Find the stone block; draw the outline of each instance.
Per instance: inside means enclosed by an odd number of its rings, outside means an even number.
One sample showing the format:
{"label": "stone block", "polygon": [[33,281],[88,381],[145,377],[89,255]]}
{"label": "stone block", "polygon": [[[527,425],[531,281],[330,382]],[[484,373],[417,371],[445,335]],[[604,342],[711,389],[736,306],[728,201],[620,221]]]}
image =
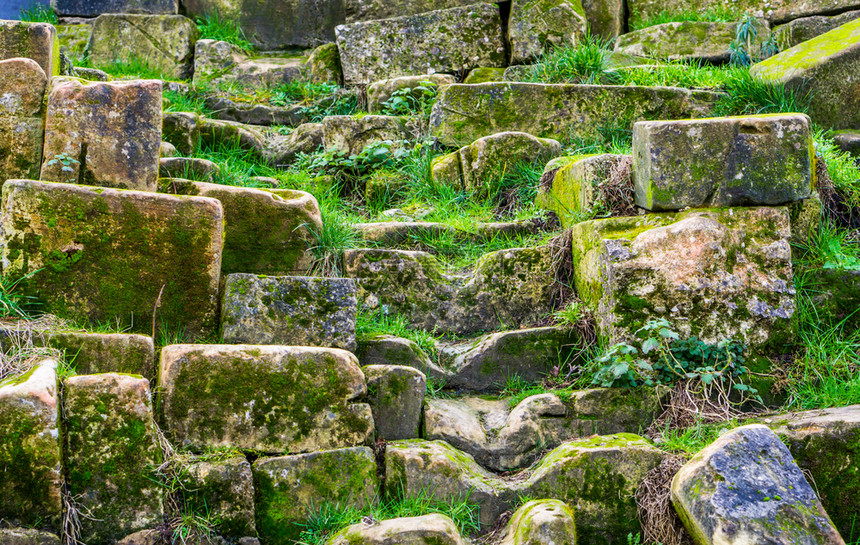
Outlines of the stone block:
{"label": "stone block", "polygon": [[256,534],[255,523],[254,494],[253,478],[250,464],[242,455],[225,459],[210,459],[204,456],[199,459],[194,459],[183,466],[182,478],[186,505],[197,513],[209,513],[216,523],[215,530],[221,536],[237,538]]}
{"label": "stone block", "polygon": [[418,437],[426,386],[426,378],[423,373],[411,367],[390,365],[370,365],[362,368],[367,380],[369,398],[378,437],[387,441]]}
{"label": "stone block", "polygon": [[356,347],[355,332],[357,306],[355,281],[345,278],[297,277],[264,277],[247,274],[236,273],[227,276],[222,299],[221,333],[224,342],[243,344],[273,344],[338,348],[354,351]]}
{"label": "stone block", "polygon": [[147,191],[155,191],[158,174],[162,118],[162,84],[158,81],[104,82],[88,82],[67,78],[54,78],[49,95],[41,180]]}
{"label": "stone block", "polygon": [[557,47],[569,46],[575,44],[586,34],[587,26],[586,14],[581,0],[554,0],[538,2],[526,0],[512,0],[508,24],[508,39],[510,46],[510,64],[526,64],[532,62],[545,52]]}
{"label": "stone block", "polygon": [[514,512],[504,530],[501,539],[501,545],[550,545],[560,543],[573,545],[577,543],[576,534],[575,515],[572,509],[565,503],[558,500],[549,499],[545,500],[533,500],[525,503]]}
{"label": "stone block", "polygon": [[[702,61],[713,63],[727,63],[731,58],[730,44],[735,40],[738,22],[730,22],[686,21],[665,23],[638,30],[619,36],[615,44],[614,51],[625,54],[669,60]],[[763,21],[750,43],[753,52],[759,52],[761,45],[771,36],[767,22]]]}
{"label": "stone block", "polygon": [[168,15],[178,13],[178,0],[56,0],[51,4],[55,12],[59,15],[67,17],[96,17],[102,14],[155,14]]}
{"label": "stone block", "polygon": [[370,115],[358,118],[358,117],[342,115],[344,116],[328,116],[323,119],[323,143],[326,151],[333,151],[347,155],[356,155],[372,144],[387,141],[394,142],[407,139],[409,135],[404,120],[398,117],[378,115]]}
{"label": "stone block", "polygon": [[42,310],[64,317],[87,320],[92,323],[120,321],[134,326],[135,331],[151,331],[154,307],[157,321],[162,327],[181,328],[187,338],[209,335],[217,329],[217,311],[223,224],[223,212],[218,200],[198,197],[178,197],[142,192],[23,180],[9,180],[3,187],[3,211],[5,215],[2,259],[4,271],[20,276],[42,269],[20,285],[23,289],[43,302]]}
{"label": "stone block", "polygon": [[801,113],[744,117],[716,118],[704,120],[652,121],[635,123],[633,133],[633,177],[637,205],[653,211],[679,210],[685,208],[770,205],[788,204],[809,197],[814,182],[815,152],[810,132],[810,119]]}
{"label": "stone block", "polygon": [[326,541],[326,545],[386,545],[392,542],[413,545],[463,545],[464,542],[453,520],[445,515],[436,513],[423,516],[396,518],[378,522],[372,525],[361,522],[350,526],[337,533]]}
{"label": "stone block", "polygon": [[373,419],[368,405],[352,401],[366,393],[365,381],[355,356],[343,350],[306,347],[237,345],[173,345],[162,348],[159,381],[166,432],[176,444],[199,450],[211,447],[229,446],[271,453],[297,453],[366,444],[372,439]]}
{"label": "stone block", "polygon": [[[606,203],[602,203],[600,187],[609,182],[613,176],[619,177],[626,173],[626,178],[629,182],[629,198],[631,206],[634,198],[630,173],[631,156],[611,154],[576,156],[571,162],[553,170],[548,165],[544,172],[544,179],[549,183],[541,183],[535,203],[541,208],[553,211],[557,215],[562,226],[567,227],[593,216],[596,211],[604,212]],[[627,188],[621,187],[622,191]]]}
{"label": "stone block", "polygon": [[44,134],[43,130],[45,118],[45,97],[48,81],[45,73],[35,60],[22,58],[0,60],[0,121],[0,169],[3,179],[22,178],[37,178],[40,172]]}
{"label": "stone block", "polygon": [[0,60],[23,57],[33,60],[41,67],[48,79],[60,73],[60,54],[57,30],[53,25],[46,23],[32,23],[9,20],[0,20]]}

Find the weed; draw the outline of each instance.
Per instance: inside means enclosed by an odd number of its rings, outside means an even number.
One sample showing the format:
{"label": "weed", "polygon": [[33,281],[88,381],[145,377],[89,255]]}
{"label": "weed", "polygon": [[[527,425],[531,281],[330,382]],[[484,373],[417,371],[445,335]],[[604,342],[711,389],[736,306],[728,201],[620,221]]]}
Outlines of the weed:
{"label": "weed", "polygon": [[736,36],[729,46],[732,64],[743,66],[748,66],[772,56],[778,52],[775,35],[769,33],[768,39],[761,43],[757,52],[753,46],[760,30],[769,30],[767,26],[758,19],[750,15],[744,15],[736,29]]}
{"label": "weed", "polygon": [[38,22],[49,23],[54,25],[58,24],[58,18],[52,7],[49,5],[45,5],[34,1],[26,8],[22,8],[20,12],[20,20],[26,22]]}
{"label": "weed", "polygon": [[205,104],[205,95],[199,88],[193,87],[186,92],[182,92],[165,88],[163,92],[164,102],[164,109],[168,112],[190,112],[205,116],[211,116],[212,112]]}
{"label": "weed", "polygon": [[405,316],[389,312],[387,307],[383,305],[382,307],[373,311],[360,307],[356,317],[356,337],[359,341],[370,339],[379,335],[390,335],[405,338],[415,342],[421,350],[433,359],[436,355],[436,336],[424,330],[413,329]]}
{"label": "weed", "polygon": [[453,394],[446,390],[446,381],[428,377],[426,381],[426,390],[425,397],[433,399],[445,399],[454,398]]}
{"label": "weed", "polygon": [[802,90],[787,89],[784,85],[763,80],[754,76],[744,67],[728,68],[723,86],[726,96],[719,99],[715,108],[715,115],[721,116],[740,115],[753,115],[773,113],[803,113],[809,110],[810,96]]}
{"label": "weed", "polygon": [[534,65],[531,65],[524,75],[522,81],[552,83],[598,83],[606,70],[608,65],[608,57],[611,50],[611,42],[596,36],[586,35],[578,43],[555,48],[543,54]]}
{"label": "weed", "polygon": [[396,116],[417,114],[429,119],[432,107],[438,93],[438,89],[436,84],[430,81],[421,81],[418,86],[411,88],[405,88],[396,90],[387,101],[382,103],[382,115]]}
{"label": "weed", "polygon": [[200,39],[210,39],[220,41],[224,41],[232,44],[247,53],[253,52],[253,48],[251,44],[247,39],[241,27],[237,21],[221,17],[219,12],[215,12],[206,14],[196,19],[196,24],[200,34]]}
{"label": "weed", "polygon": [[22,292],[22,283],[38,273],[42,269],[37,269],[17,278],[14,278],[7,275],[0,275],[0,317],[5,318],[10,317],[14,317],[26,319],[30,318],[38,302],[34,297],[26,295]]}

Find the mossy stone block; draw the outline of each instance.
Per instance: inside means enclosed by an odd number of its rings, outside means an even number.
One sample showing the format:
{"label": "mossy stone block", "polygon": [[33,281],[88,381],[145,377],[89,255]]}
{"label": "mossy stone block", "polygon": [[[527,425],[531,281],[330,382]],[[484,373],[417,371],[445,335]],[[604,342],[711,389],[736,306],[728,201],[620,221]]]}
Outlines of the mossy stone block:
{"label": "mossy stone block", "polygon": [[631,128],[634,121],[649,119],[682,119],[704,117],[710,115],[721,93],[666,87],[610,86],[505,82],[492,82],[473,85],[454,84],[442,90],[434,105],[430,121],[431,131],[445,146],[460,147],[465,146],[484,136],[507,131],[525,132],[534,136],[562,141],[578,138],[600,138],[602,129],[608,126]]}
{"label": "mossy stone block", "polygon": [[707,544],[720,543],[737,535],[743,535],[751,543],[760,543],[780,539],[787,543],[820,544],[839,544],[844,542],[824,510],[815,492],[794,460],[790,451],[768,427],[758,424],[751,424],[730,431],[699,452],[676,473],[671,484],[671,500],[682,522],[696,543]]}
{"label": "mossy stone block", "polygon": [[354,447],[290,456],[257,459],[252,466],[257,500],[257,527],[259,535],[267,545],[290,545],[300,536],[302,525],[311,514],[328,504],[360,509],[372,505],[378,498],[378,487],[377,468],[372,450],[367,447]]}
{"label": "mossy stone block", "polygon": [[370,365],[361,368],[366,377],[370,404],[372,410],[378,438],[388,441],[392,440],[407,439],[419,437],[419,430],[426,387],[426,377],[422,372],[411,367],[391,365]]}
{"label": "mossy stone block", "polygon": [[228,13],[234,10],[238,11],[237,16],[240,27],[246,30],[246,37],[258,51],[269,51],[296,48],[311,48],[335,41],[335,28],[344,23],[345,17],[341,0],[193,0],[192,3],[203,6],[202,13],[210,12],[224,4]]}
{"label": "mossy stone block", "polygon": [[49,93],[45,135],[44,158],[40,179],[46,181],[80,184],[148,191],[155,191],[158,176],[162,118],[162,82],[153,80],[144,80],[125,82],[87,82],[71,78],[54,78]]}
{"label": "mossy stone block", "polygon": [[105,13],[154,14],[176,14],[178,10],[178,0],[56,0],[52,5],[57,14],[68,17],[95,17]]}
{"label": "mossy stone block", "polygon": [[0,101],[0,140],[4,149],[0,156],[0,167],[5,179],[18,178],[37,178],[40,171],[44,136],[43,131],[45,116],[45,96],[48,80],[46,74],[35,60],[22,58],[0,60]]}
{"label": "mossy stone block", "polygon": [[61,317],[82,319],[94,323],[119,321],[133,324],[136,331],[151,331],[154,308],[158,325],[182,329],[186,338],[204,336],[215,331],[221,261],[223,211],[218,200],[198,197],[177,197],[143,192],[96,188],[89,186],[11,179],[3,185],[4,236],[3,241],[3,267],[8,274],[23,275],[41,269],[22,284],[23,291],[43,301],[41,309]]}
{"label": "mossy stone block", "polygon": [[630,25],[639,24],[648,19],[656,17],[661,13],[701,12],[710,9],[724,9],[741,14],[750,14],[766,18],[771,23],[784,23],[800,17],[841,12],[850,9],[856,9],[857,5],[856,0],[772,0],[765,5],[757,0],[629,0]]}
{"label": "mossy stone block", "polygon": [[[62,514],[61,491],[63,483],[60,446],[56,362],[47,359],[22,376],[14,376],[0,382],[0,473],[3,477],[0,481],[0,518],[14,525],[44,528],[57,533],[62,526]],[[7,543],[1,535],[0,542]]]}
{"label": "mossy stone block", "polygon": [[[629,172],[630,156],[611,154],[599,154],[574,157],[566,164],[560,164],[555,173],[545,170],[545,178],[549,182],[540,185],[535,204],[541,208],[555,212],[562,226],[568,227],[592,216],[601,205],[599,187],[609,181],[612,172],[621,170],[626,163]],[[630,190],[630,201],[634,196]]]}
{"label": "mossy stone block", "polygon": [[653,211],[679,210],[684,208],[771,205],[780,205],[808,198],[814,184],[815,152],[810,131],[810,119],[803,114],[779,114],[743,117],[714,118],[705,120],[651,121],[635,123],[633,133],[633,177],[637,205]]}
{"label": "mossy stone block", "polygon": [[355,281],[346,278],[296,277],[265,277],[248,274],[231,274],[226,277],[221,308],[222,339],[226,343],[251,344],[273,344],[338,348],[354,351],[356,347],[355,333],[357,306]]}
{"label": "mossy stone block", "polygon": [[577,543],[575,518],[574,511],[563,501],[552,499],[528,501],[514,512],[504,530],[501,540],[501,545],[547,545],[556,544],[573,545]]}
{"label": "mossy stone block", "polygon": [[483,66],[501,67],[505,65],[505,46],[499,9],[495,4],[479,3],[474,5],[431,11],[415,15],[348,24],[336,28],[336,37],[346,84],[361,84],[401,76],[439,72],[448,73]]}
{"label": "mossy stone block", "polygon": [[[686,21],[660,24],[620,35],[615,43],[614,51],[624,54],[668,60],[678,60],[717,63],[727,63],[731,58],[730,44],[735,40],[738,23],[734,22]],[[761,21],[756,30],[756,35],[750,41],[751,50],[756,53],[770,36],[770,30],[766,21]]]}
{"label": "mossy stone block", "polygon": [[809,97],[808,113],[813,122],[822,126],[835,129],[853,129],[860,126],[860,19],[856,19],[839,27],[784,51],[752,66],[750,70],[752,75],[769,82],[784,85],[787,90],[795,92],[799,97]]}
{"label": "mossy stone block", "polygon": [[49,79],[60,73],[60,51],[56,28],[52,25],[47,23],[34,23],[12,20],[0,20],[0,59],[22,58],[28,58],[37,62]]}
{"label": "mossy stone block", "polygon": [[183,465],[181,474],[184,490],[185,506],[196,513],[209,513],[216,523],[215,530],[220,536],[237,538],[256,535],[253,478],[250,463],[242,456],[236,456],[224,459],[203,456],[194,459]]}
{"label": "mossy stone block", "polygon": [[512,0],[508,24],[508,38],[510,49],[510,64],[526,64],[532,62],[546,51],[559,47],[569,46],[577,43],[587,33],[587,19],[581,0]]}
{"label": "mossy stone block", "polygon": [[485,67],[480,67],[470,70],[463,82],[465,84],[476,84],[480,83],[504,81],[505,68]]}
{"label": "mossy stone block", "polygon": [[839,27],[860,17],[860,10],[853,10],[830,16],[826,15],[816,15],[794,19],[773,29],[776,42],[783,50],[793,47]]}
{"label": "mossy stone block", "polygon": [[643,216],[591,220],[574,225],[572,246],[575,284],[579,295],[595,314],[599,336],[611,344],[628,340],[651,318],[666,318],[683,337],[694,336],[711,345],[728,338],[741,341],[758,354],[782,354],[793,338],[792,318],[795,308],[788,210],[784,207],[695,209],[674,214],[648,214]]}
{"label": "mossy stone block", "polygon": [[336,85],[341,85],[343,80],[343,74],[340,62],[339,52],[336,43],[328,43],[318,46],[309,56],[307,62],[307,69],[310,76],[310,80],[315,83],[328,83]]}
{"label": "mossy stone block", "polygon": [[401,117],[378,115],[369,115],[361,117],[342,115],[336,116],[326,116],[323,120],[323,143],[326,151],[333,151],[348,155],[356,155],[360,153],[371,144],[388,141],[393,142],[408,139],[408,134],[405,122]]}
{"label": "mossy stone block", "polygon": [[163,460],[152,411],[152,400],[148,381],[135,375],[105,374],[72,376],[64,381],[64,400],[65,466],[68,476],[69,492],[83,511],[92,517],[81,517],[81,540],[94,545],[108,545],[130,533],[156,526],[162,522],[165,489],[156,481],[155,469]]}
{"label": "mossy stone block", "polygon": [[57,535],[52,533],[28,528],[4,528],[0,530],[0,543],[7,545],[61,545],[61,540]]}
{"label": "mossy stone block", "polygon": [[432,11],[480,3],[482,0],[395,0],[384,2],[376,0],[343,0],[347,23],[416,15]]}
{"label": "mossy stone block", "polygon": [[386,545],[392,543],[415,545],[463,545],[464,541],[461,536],[454,521],[446,515],[435,513],[421,516],[396,518],[381,521],[369,526],[363,522],[352,525],[335,534],[326,541],[326,545]]}
{"label": "mossy stone block", "polygon": [[271,453],[296,453],[366,444],[372,440],[373,421],[369,405],[353,402],[366,393],[365,381],[355,356],[345,350],[308,347],[233,345],[171,345],[161,350],[159,385],[162,391],[161,402],[165,430],[175,443],[198,451],[211,447],[233,447]]}

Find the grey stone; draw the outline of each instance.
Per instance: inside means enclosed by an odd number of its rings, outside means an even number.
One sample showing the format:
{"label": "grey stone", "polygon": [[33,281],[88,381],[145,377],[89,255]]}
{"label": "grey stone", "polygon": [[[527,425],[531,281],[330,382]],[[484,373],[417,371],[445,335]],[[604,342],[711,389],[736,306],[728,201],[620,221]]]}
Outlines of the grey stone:
{"label": "grey stone", "polygon": [[613,39],[624,33],[626,29],[627,16],[626,3],[622,0],[583,0],[582,4],[585,11],[588,24],[589,33],[594,36],[598,36],[605,39]]}
{"label": "grey stone", "polygon": [[337,533],[326,541],[326,545],[387,545],[393,543],[408,545],[463,545],[463,541],[455,523],[446,515],[436,513],[422,516],[390,519],[370,524],[362,522],[350,526]]}
{"label": "grey stone", "polygon": [[378,437],[387,441],[414,438],[418,437],[426,386],[426,378],[423,373],[411,367],[390,365],[369,365],[362,368],[366,378],[370,402]]}
{"label": "grey stone", "polygon": [[346,278],[301,277],[262,277],[249,274],[229,274],[226,279],[222,304],[222,338],[226,343],[263,344],[276,344],[302,346],[316,346],[356,350],[355,325],[357,307],[355,282]]}
{"label": "grey stone", "polygon": [[56,0],[51,4],[58,15],[69,17],[95,17],[105,13],[142,14],[155,14],[168,15],[178,13],[178,0]]}
{"label": "grey stone", "polygon": [[684,208],[769,205],[780,205],[810,197],[815,160],[809,118],[802,114],[785,114],[698,120],[637,122],[633,131],[633,177],[637,205],[653,211],[679,210]]}
{"label": "grey stone", "polygon": [[[380,81],[375,81],[367,86],[367,105],[368,111],[372,113],[384,110],[384,103],[391,99],[395,92],[402,92],[420,87],[430,87],[438,89],[456,82],[453,76],[446,74],[427,74],[416,76],[402,76]],[[413,93],[413,96],[418,96]]]}
{"label": "grey stone", "polygon": [[576,536],[575,515],[572,509],[562,501],[551,499],[544,500],[533,500],[525,503],[514,512],[504,530],[501,540],[501,545],[575,545],[577,541]]}
{"label": "grey stone", "polygon": [[174,145],[168,142],[162,141],[160,145],[159,152],[160,158],[169,158],[176,157],[178,153]]}
{"label": "grey stone", "polygon": [[[706,61],[712,63],[724,63],[729,61],[731,57],[730,44],[735,40],[738,23],[733,22],[687,21],[659,24],[619,36],[615,44],[615,51],[631,55],[673,60]],[[756,31],[756,36],[750,43],[753,52],[757,53],[762,45],[770,36],[770,30],[766,21],[761,21]]]}
{"label": "grey stone", "polygon": [[422,0],[396,1],[372,0],[344,0],[344,8],[346,16],[346,23],[367,21],[422,14],[427,12],[479,3],[482,0]]}
{"label": "grey stone", "polygon": [[510,64],[522,64],[531,62],[545,52],[553,48],[574,45],[585,35],[587,26],[586,15],[581,0],[556,0],[537,2],[526,0],[512,0],[508,25],[508,39],[510,46]]}
{"label": "grey stone", "polygon": [[305,105],[294,105],[282,107],[263,104],[251,104],[234,102],[228,98],[219,96],[210,96],[205,99],[206,107],[212,110],[211,118],[246,124],[267,126],[272,125],[279,125],[293,127],[301,124],[308,119],[304,111]]}
{"label": "grey stone", "polygon": [[0,543],[7,545],[60,545],[61,541],[58,536],[49,532],[26,528],[4,528],[0,530]]}
{"label": "grey stone", "polygon": [[378,115],[369,115],[361,117],[339,115],[337,116],[326,116],[323,120],[323,143],[326,151],[335,151],[347,155],[357,155],[368,146],[375,143],[389,141],[393,143],[408,139],[409,135],[404,120],[398,117]]}
{"label": "grey stone", "polygon": [[774,32],[777,44],[783,49],[787,49],[809,40],[854,20],[860,18],[860,9],[830,16],[820,15],[798,18],[775,28]]}
{"label": "grey stone", "polygon": [[722,543],[741,535],[749,543],[810,544],[844,544],[842,540],[788,449],[770,429],[762,425],[752,424],[735,429],[725,434],[695,456],[680,469],[673,479],[671,487],[671,498],[677,512],[696,543],[703,545]]}
{"label": "grey stone", "polygon": [[35,60],[23,58],[0,60],[0,168],[4,179],[22,178],[29,179],[38,178],[41,166],[46,103],[45,99],[48,80],[45,73]]}
{"label": "grey stone", "polygon": [[860,133],[853,131],[847,130],[845,131],[838,131],[833,137],[833,141],[839,149],[856,157],[860,157]]}
{"label": "grey stone", "polygon": [[182,478],[186,491],[184,495],[187,508],[207,513],[216,521],[215,530],[219,535],[227,537],[238,537],[255,534],[254,486],[250,463],[242,456],[225,459],[207,460],[205,456],[200,459],[194,459],[183,466]]}
{"label": "grey stone", "polygon": [[218,78],[228,73],[235,66],[240,63],[248,57],[240,48],[226,41],[210,39],[200,39],[194,43],[194,61],[192,82],[195,86],[199,86],[210,80]]}
{"label": "grey stone", "polygon": [[293,162],[300,153],[312,153],[318,150],[323,146],[324,134],[324,125],[320,123],[302,123],[285,137],[270,138],[268,147],[265,153],[266,159],[268,163],[278,167],[287,166]]}
{"label": "grey stone", "polygon": [[60,73],[59,52],[59,45],[56,28],[52,25],[47,23],[32,23],[9,20],[0,20],[0,60],[15,58],[28,58],[35,61],[41,67],[48,79]]}
{"label": "grey stone", "polygon": [[422,14],[337,26],[336,33],[345,83],[354,84],[366,83],[406,75],[464,70],[482,66],[505,66],[505,51],[499,10],[494,4],[482,4],[432,11]]}
{"label": "grey stone", "polygon": [[188,156],[195,152],[200,140],[199,115],[187,112],[163,112],[162,137],[165,141],[175,146],[179,153]]}
{"label": "grey stone", "polygon": [[343,350],[309,347],[257,345],[172,345],[161,350],[159,383],[165,430],[176,444],[195,449],[226,446],[272,453],[298,453],[365,444],[371,441],[374,427],[370,406],[352,401],[366,394],[365,380],[354,355]]}
{"label": "grey stone", "polygon": [[415,342],[408,339],[387,335],[381,335],[359,341],[356,353],[362,366],[377,365],[404,366],[413,368],[422,372],[429,380],[444,381],[449,373],[434,363],[428,355]]}
{"label": "grey stone", "polygon": [[247,37],[258,50],[269,51],[298,47],[302,48],[313,47],[335,41],[335,27],[344,22],[344,14],[341,0],[242,0],[239,22],[242,28],[247,30]]}

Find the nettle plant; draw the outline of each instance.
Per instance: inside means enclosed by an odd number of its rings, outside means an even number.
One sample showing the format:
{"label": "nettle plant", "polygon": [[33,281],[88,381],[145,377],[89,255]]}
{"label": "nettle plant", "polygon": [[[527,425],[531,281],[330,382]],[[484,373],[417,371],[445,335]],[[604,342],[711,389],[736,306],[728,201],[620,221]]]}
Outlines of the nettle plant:
{"label": "nettle plant", "polygon": [[[46,166],[50,166],[61,165],[61,172],[68,173],[73,175],[76,169],[76,168],[71,165],[80,165],[79,161],[70,156],[65,153],[55,154],[51,159],[46,162]],[[63,181],[67,183],[75,183],[74,175],[68,179]]]}
{"label": "nettle plant", "polygon": [[390,98],[382,103],[383,110],[383,114],[395,116],[417,114],[429,117],[434,102],[438,93],[438,89],[436,84],[430,81],[421,81],[417,87],[399,89],[393,92]]}
{"label": "nettle plant", "polygon": [[615,344],[596,360],[597,368],[592,384],[604,387],[626,387],[672,385],[682,381],[699,381],[707,386],[721,384],[745,396],[758,397],[757,389],[735,381],[738,377],[748,374],[749,370],[745,366],[745,344],[731,340],[724,340],[714,345],[707,344],[694,336],[683,340],[666,319],[651,319],[635,333],[638,345],[623,343]]}

